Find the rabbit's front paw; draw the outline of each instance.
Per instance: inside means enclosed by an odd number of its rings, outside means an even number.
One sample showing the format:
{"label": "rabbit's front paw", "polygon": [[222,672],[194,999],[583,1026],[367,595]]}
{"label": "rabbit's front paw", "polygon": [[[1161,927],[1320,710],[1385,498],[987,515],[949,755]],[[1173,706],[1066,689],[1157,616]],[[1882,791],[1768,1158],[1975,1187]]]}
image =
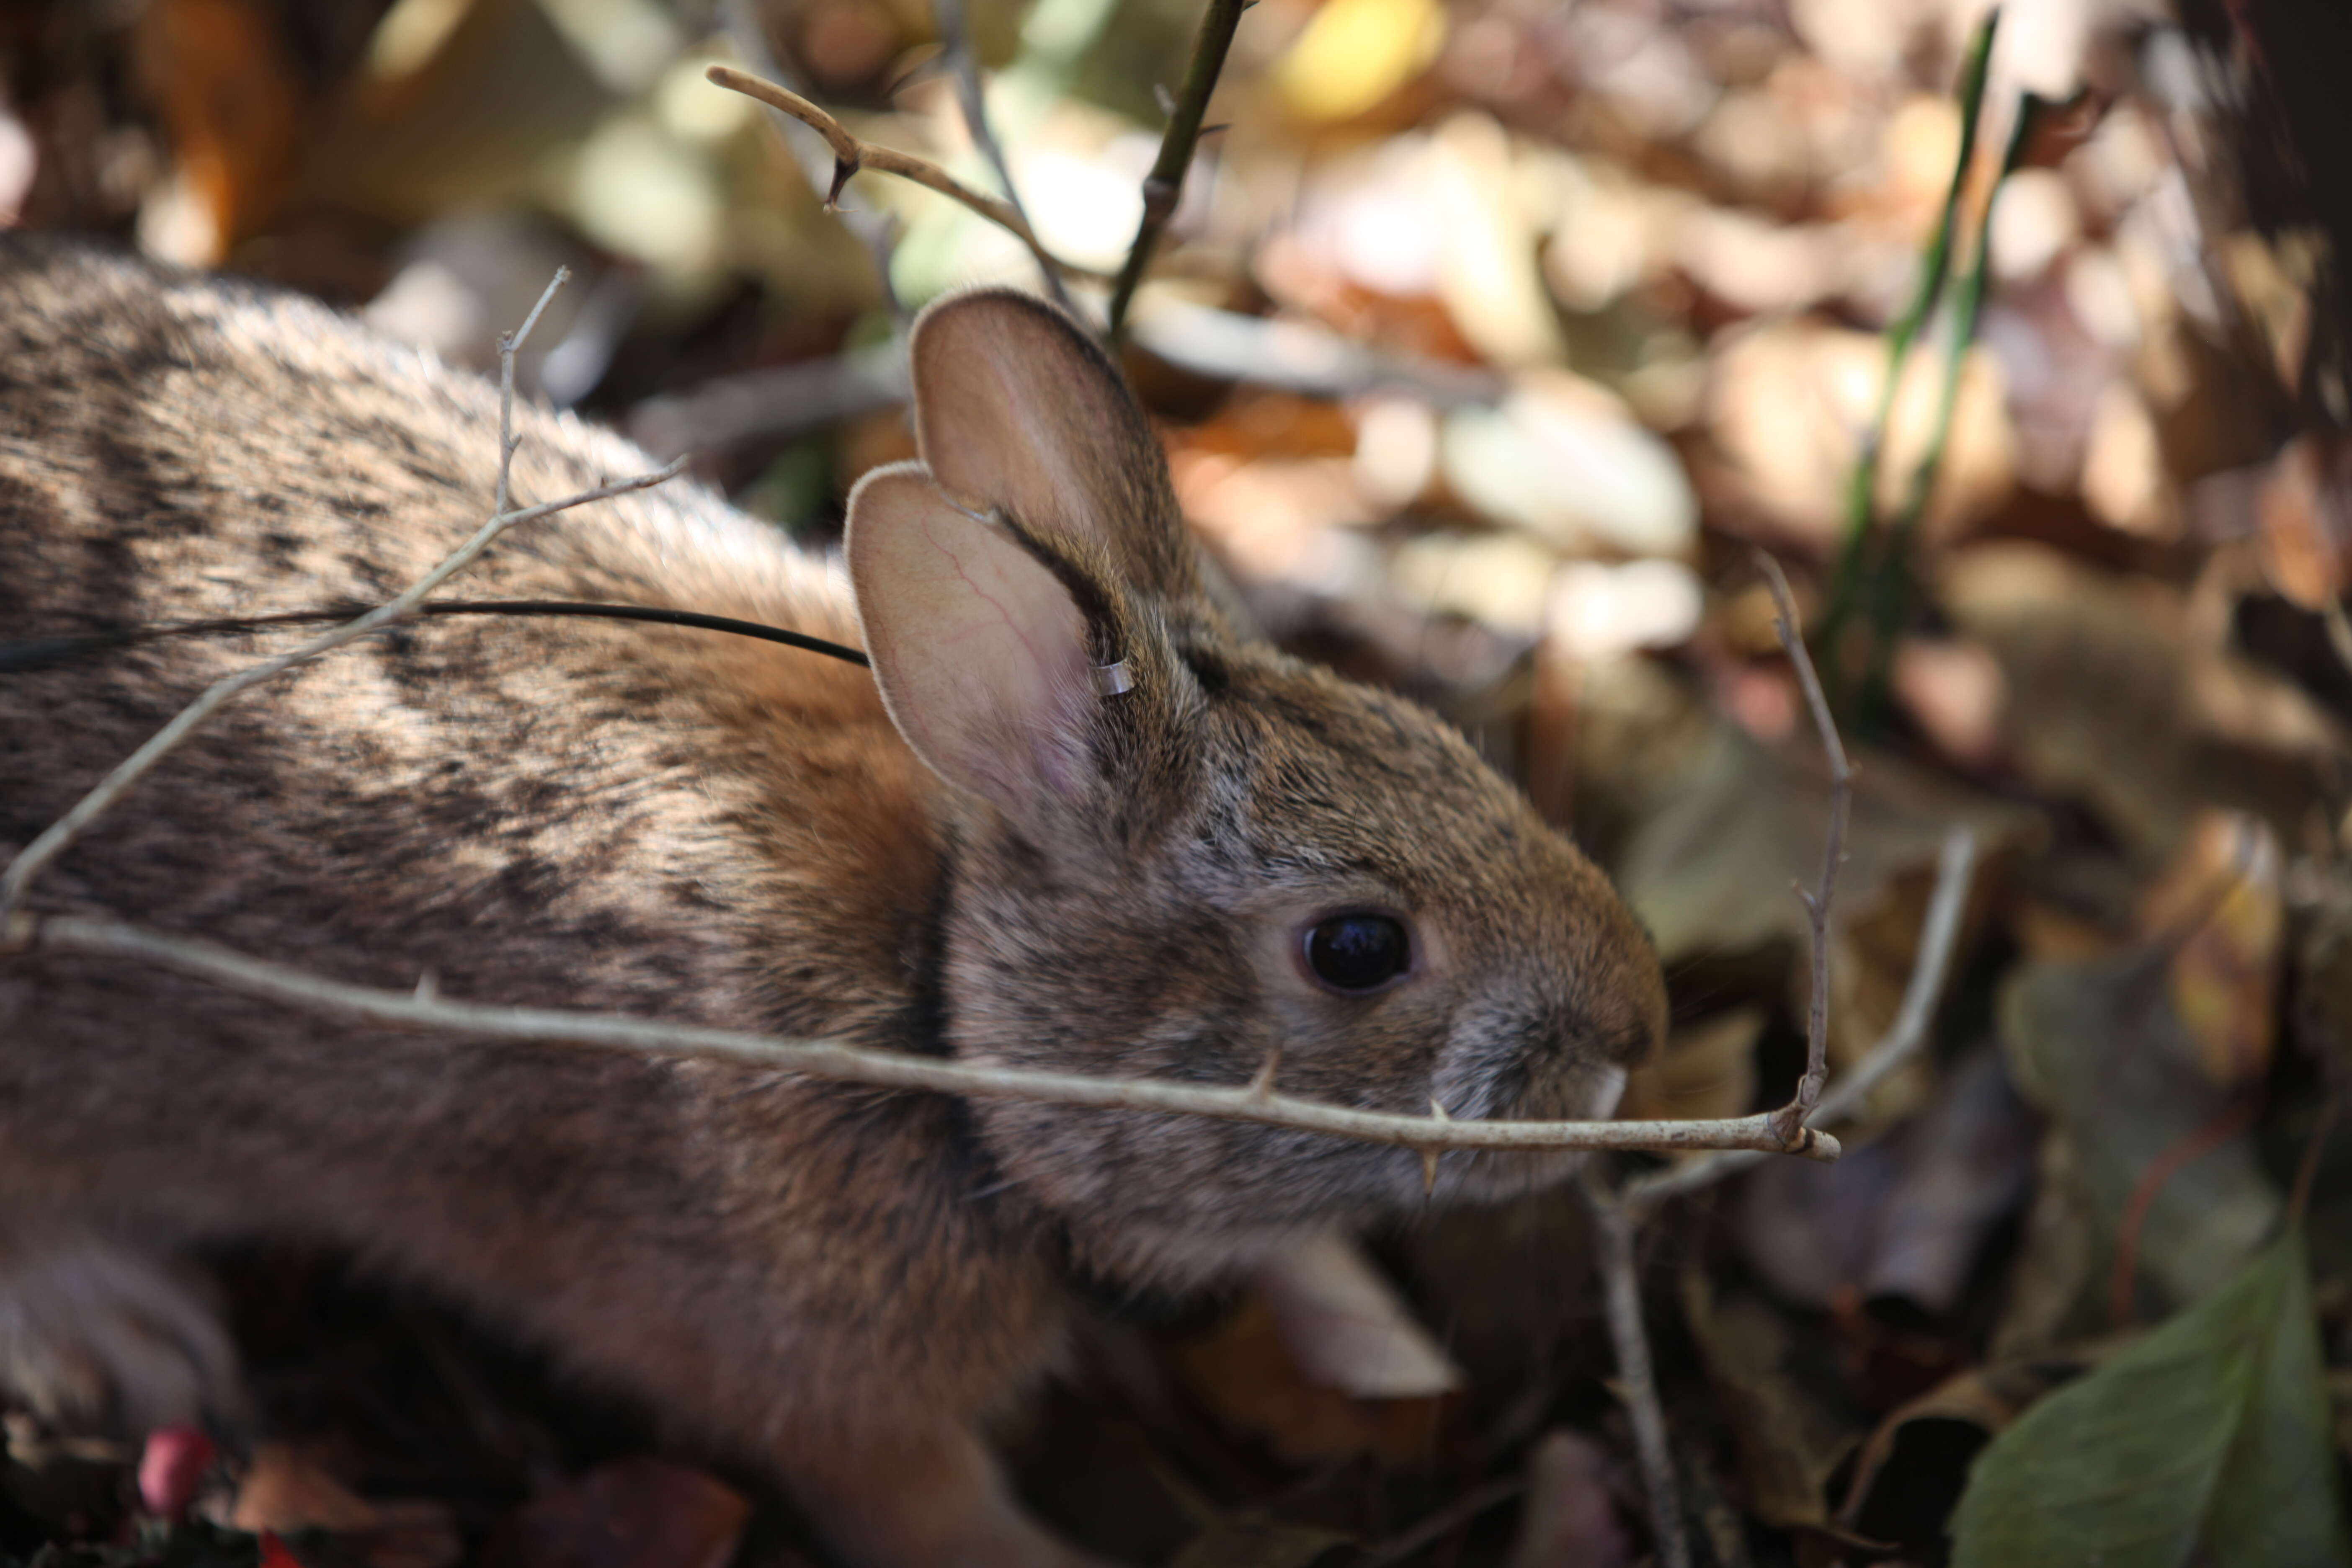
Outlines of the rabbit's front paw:
{"label": "rabbit's front paw", "polygon": [[0,1397],[58,1430],[136,1436],[163,1426],[234,1421],[243,1405],[236,1353],[212,1307],[166,1264],[142,1251],[82,1232],[27,1238],[0,1234]]}

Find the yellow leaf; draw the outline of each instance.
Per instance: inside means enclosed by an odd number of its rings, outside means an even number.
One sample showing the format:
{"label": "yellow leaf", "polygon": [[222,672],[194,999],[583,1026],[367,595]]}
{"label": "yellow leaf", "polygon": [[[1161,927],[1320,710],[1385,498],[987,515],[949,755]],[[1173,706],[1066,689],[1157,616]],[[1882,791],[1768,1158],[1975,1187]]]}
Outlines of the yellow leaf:
{"label": "yellow leaf", "polygon": [[1345,120],[1367,111],[1424,70],[1437,56],[1445,34],[1444,16],[1435,0],[1328,0],[1300,34],[1276,68],[1276,84],[1287,106],[1304,118],[1319,121]]}

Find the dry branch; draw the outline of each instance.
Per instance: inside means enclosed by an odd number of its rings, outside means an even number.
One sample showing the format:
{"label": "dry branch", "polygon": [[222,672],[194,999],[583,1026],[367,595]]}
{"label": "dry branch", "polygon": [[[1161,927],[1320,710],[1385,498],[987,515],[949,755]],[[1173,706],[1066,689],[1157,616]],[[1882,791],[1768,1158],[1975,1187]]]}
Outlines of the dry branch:
{"label": "dry branch", "polygon": [[1683,1525],[1679,1487],[1643,1323],[1634,1245],[1640,1220],[1622,1204],[1604,1195],[1589,1178],[1585,1188],[1596,1225],[1607,1314],[1621,1394],[1632,1426],[1651,1512],[1657,1559],[1666,1568],[1690,1568],[1690,1552]]}
{"label": "dry branch", "polygon": [[[1005,155],[989,121],[978,57],[963,0],[933,0],[933,15],[943,46],[947,64],[956,86],[961,114],[976,149],[992,171],[1012,211],[1029,227],[1028,215]],[[1068,310],[1071,304],[1056,269],[1052,265],[1040,265],[1045,286],[1056,303]]]}
{"label": "dry branch", "polygon": [[1116,281],[1108,310],[1108,333],[1115,342],[1124,331],[1128,310],[1165,226],[1176,210],[1212,96],[1242,14],[1255,0],[1208,0],[1186,72],[1158,153],[1142,187],[1143,210],[1136,236]]}
{"label": "dry branch", "polygon": [[1786,1136],[1794,1138],[1816,1106],[1826,1081],[1828,969],[1831,910],[1851,807],[1852,771],[1816,671],[1803,642],[1792,595],[1782,570],[1771,557],[1759,550],[1755,558],[1769,584],[1776,607],[1775,631],[1799,678],[1829,764],[1832,798],[1822,870],[1817,891],[1797,890],[1809,917],[1811,966],[1807,1066],[1790,1104],[1776,1113],[1776,1123]]}
{"label": "dry branch", "polygon": [[[1937,878],[1917,943],[1917,956],[1895,1022],[1857,1064],[1830,1086],[1808,1118],[1809,1121],[1833,1122],[1855,1111],[1879,1082],[1925,1047],[1935,1011],[1940,1002],[1973,874],[1977,847],[1972,830],[1958,826],[1948,834],[1939,854]],[[1756,1163],[1759,1156],[1748,1151],[1721,1151],[1633,1181],[1620,1193],[1618,1201],[1642,1217],[1664,1199],[1701,1188]]]}
{"label": "dry branch", "polygon": [[1110,281],[1109,276],[1064,260],[1045,247],[1021,213],[1008,202],[973,190],[929,160],[860,140],[825,110],[798,94],[734,68],[713,64],[705,74],[713,84],[747,95],[813,128],[825,140],[835,157],[835,174],[825,199],[828,209],[836,209],[841,191],[850,178],[865,169],[898,175],[946,196],[1009,232],[1024,244],[1042,265],[1062,276],[1103,284]]}
{"label": "dry branch", "polygon": [[[19,915],[0,929],[0,951],[41,950],[101,953],[154,963],[249,994],[406,1029],[522,1042],[571,1045],[651,1055],[708,1058],[771,1067],[826,1079],[987,1098],[1007,1098],[1094,1108],[1136,1110],[1252,1122],[1418,1150],[1603,1150],[1671,1152],[1719,1148],[1784,1151],[1769,1116],[1694,1121],[1487,1121],[1363,1111],[1244,1088],[1210,1089],[1186,1084],[984,1067],[903,1053],[593,1013],[464,1004],[438,996],[346,984],[240,954],[224,948],[108,920]],[[1841,1152],[1835,1139],[1808,1131],[1795,1152],[1828,1162]]]}

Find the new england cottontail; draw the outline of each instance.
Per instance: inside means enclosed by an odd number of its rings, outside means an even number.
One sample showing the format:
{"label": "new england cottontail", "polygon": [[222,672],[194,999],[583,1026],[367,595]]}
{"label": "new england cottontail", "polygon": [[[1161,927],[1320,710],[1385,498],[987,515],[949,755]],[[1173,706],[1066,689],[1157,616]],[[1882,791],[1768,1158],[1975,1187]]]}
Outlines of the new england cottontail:
{"label": "new england cottontail", "polygon": [[[509,534],[457,586],[461,597],[624,601],[712,612],[864,643],[874,671],[699,631],[544,619],[416,623],[299,669],[231,706],[48,869],[35,909],[113,913],[350,981],[739,1027],[997,1064],[1237,1085],[1278,1048],[1285,1091],[1357,1107],[1506,1119],[1601,1114],[1664,1023],[1663,983],[1646,939],[1595,868],[1429,713],[1236,637],[1205,590],[1153,437],[1110,363],[1068,319],[1024,296],[981,291],[933,307],[911,343],[920,462],[867,476],[851,500],[845,574],[684,482],[542,521]],[[37,950],[0,957],[0,1381],[53,1415],[135,1427],[234,1407],[234,1356],[171,1266],[191,1244],[249,1237],[326,1242],[467,1305],[584,1378],[642,1397],[689,1438],[770,1465],[850,1560],[873,1565],[1075,1562],[1004,1495],[979,1435],[1055,1367],[1089,1280],[1184,1288],[1302,1238],[1424,1204],[1417,1155],[1256,1125],[858,1089],[755,1067],[425,1037],[310,1015],[117,962]],[[0,641],[118,624],[260,616],[396,593],[487,515],[496,393],[300,299],[171,272],[64,244],[0,244]],[[299,633],[166,639],[0,679],[0,841],[23,845],[202,687]],[[647,467],[640,452],[568,416],[519,414],[518,497],[548,500]],[[1441,1162],[1437,1197],[1495,1196],[1558,1178],[1560,1156],[1454,1154]],[[1129,689],[1106,695],[1094,670],[1118,661]]]}

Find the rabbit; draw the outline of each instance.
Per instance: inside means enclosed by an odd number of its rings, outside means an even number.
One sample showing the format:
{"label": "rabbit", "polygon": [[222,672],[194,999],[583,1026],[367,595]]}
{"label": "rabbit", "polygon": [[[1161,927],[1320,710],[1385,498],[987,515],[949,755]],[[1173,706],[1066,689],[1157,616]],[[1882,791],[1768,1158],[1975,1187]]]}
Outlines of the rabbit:
{"label": "rabbit", "polygon": [[[872,670],[707,630],[488,617],[409,623],[291,671],[236,701],[101,818],[34,884],[34,912],[103,912],[352,982],[814,1037],[1003,1067],[1243,1085],[1276,1053],[1283,1091],[1349,1106],[1468,1119],[1601,1116],[1664,1026],[1664,984],[1648,938],[1601,872],[1434,715],[1239,636],[1205,582],[1154,436],[1112,362],[1074,319],[1024,293],[982,289],[933,303],[910,334],[917,460],[868,473],[851,494],[841,557],[806,551],[685,479],[543,520],[509,533],[444,596],[625,601],[752,619],[864,647]],[[765,1468],[845,1561],[873,1567],[1084,1563],[1010,1498],[986,1436],[1055,1370],[1100,1289],[1185,1290],[1217,1283],[1300,1242],[1450,1200],[1496,1199],[1559,1180],[1569,1155],[1415,1152],[1250,1123],[858,1088],[759,1065],[448,1038],[361,1025],[130,963],[23,942],[0,956],[0,1385],[53,1421],[125,1429],[241,1418],[235,1352],[184,1267],[192,1246],[246,1237],[324,1245],[457,1302],[586,1384],[642,1400],[684,1441]],[[0,237],[0,643],[105,626],[261,615],[394,595],[488,516],[498,442],[497,391],[298,296],[156,267],[68,241]],[[24,845],[206,684],[306,633],[173,637],[0,678],[0,850]],[[568,416],[518,408],[517,504],[554,499],[651,466],[621,438]]]}

